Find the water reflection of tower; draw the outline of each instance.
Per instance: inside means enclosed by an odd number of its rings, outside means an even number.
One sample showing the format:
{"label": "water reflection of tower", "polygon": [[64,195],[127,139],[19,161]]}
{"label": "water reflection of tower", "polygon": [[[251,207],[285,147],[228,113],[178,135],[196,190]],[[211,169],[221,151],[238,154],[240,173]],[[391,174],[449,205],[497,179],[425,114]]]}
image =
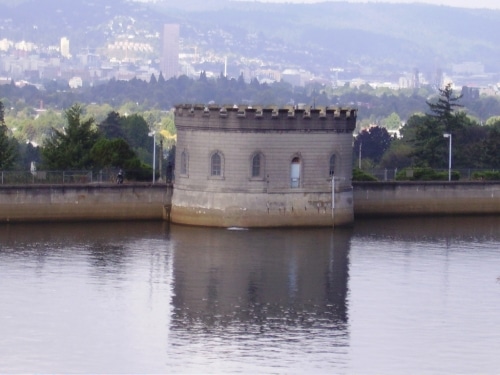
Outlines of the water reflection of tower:
{"label": "water reflection of tower", "polygon": [[165,24],[163,30],[163,34],[162,55],[160,63],[160,69],[164,78],[167,79],[174,77],[178,75],[179,65],[179,24]]}
{"label": "water reflection of tower", "polygon": [[275,230],[237,231],[172,226],[171,233],[176,244],[174,270],[174,312],[171,329],[175,330],[188,328],[193,333],[207,329],[214,330],[231,328],[235,333],[241,330],[257,332],[286,329],[285,327],[312,327],[337,330],[343,338],[347,328],[348,256],[351,230],[337,230],[332,234],[330,229],[282,231]]}

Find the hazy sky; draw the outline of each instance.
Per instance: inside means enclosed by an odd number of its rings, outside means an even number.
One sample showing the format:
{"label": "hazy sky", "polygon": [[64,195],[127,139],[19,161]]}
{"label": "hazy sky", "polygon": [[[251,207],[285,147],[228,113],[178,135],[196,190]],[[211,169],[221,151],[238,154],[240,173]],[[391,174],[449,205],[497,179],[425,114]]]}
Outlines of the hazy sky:
{"label": "hazy sky", "polygon": [[[479,8],[500,9],[500,0],[346,0],[349,2],[364,3],[368,2],[373,3],[381,2],[379,3],[425,3],[437,5],[443,5],[456,7],[473,8]],[[345,0],[264,0],[262,1],[276,2],[311,3],[315,2],[332,1],[347,1]]]}

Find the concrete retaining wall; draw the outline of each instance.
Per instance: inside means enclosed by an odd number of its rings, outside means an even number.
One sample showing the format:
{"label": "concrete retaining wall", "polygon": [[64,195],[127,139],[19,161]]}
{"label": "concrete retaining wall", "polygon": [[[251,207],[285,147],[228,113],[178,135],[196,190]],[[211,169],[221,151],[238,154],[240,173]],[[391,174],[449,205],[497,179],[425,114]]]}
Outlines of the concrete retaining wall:
{"label": "concrete retaining wall", "polygon": [[357,182],[352,184],[354,189],[354,217],[410,216],[427,215],[466,215],[489,214],[500,214],[500,184],[495,182],[391,182]]}
{"label": "concrete retaining wall", "polygon": [[67,221],[132,220],[168,220],[172,189],[170,185],[156,184],[93,185],[84,184],[82,185],[56,185],[0,186],[0,222]]}
{"label": "concrete retaining wall", "polygon": [[242,193],[204,192],[176,189],[174,194],[171,217],[173,223],[190,225],[224,227],[312,227],[351,225],[354,218],[353,212],[352,189],[347,189],[343,191],[336,191],[334,207],[332,211],[332,192],[315,192],[293,189],[283,192],[251,193]]}
{"label": "concrete retaining wall", "polygon": [[[86,185],[56,185],[0,186],[0,222],[129,220],[170,220],[172,186],[163,184]],[[335,225],[347,224],[353,221],[351,204],[356,218],[367,217],[437,215],[465,215],[500,214],[500,184],[487,182],[355,182],[352,191],[338,191],[335,196]],[[175,207],[177,222],[198,225],[223,226],[275,226],[277,222],[285,225],[328,226],[333,224],[330,196],[326,193],[306,194],[299,192],[294,196],[287,194],[247,194],[234,198],[234,193],[223,194],[218,198],[248,203],[245,205],[223,210],[213,201],[208,200],[195,210],[188,204],[193,198],[188,191],[184,191],[179,202],[185,202]],[[192,191],[198,202],[204,201],[201,193]]]}

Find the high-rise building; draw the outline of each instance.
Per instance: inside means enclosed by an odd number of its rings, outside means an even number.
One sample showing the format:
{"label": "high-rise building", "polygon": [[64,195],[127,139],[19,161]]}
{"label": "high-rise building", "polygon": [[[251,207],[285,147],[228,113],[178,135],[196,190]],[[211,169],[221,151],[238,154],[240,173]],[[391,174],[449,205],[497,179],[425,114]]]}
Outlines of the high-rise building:
{"label": "high-rise building", "polygon": [[179,71],[179,24],[165,24],[163,31],[163,44],[162,57],[160,63],[160,69],[164,78],[167,79],[177,76]]}
{"label": "high-rise building", "polygon": [[71,56],[70,52],[69,39],[65,37],[62,37],[60,41],[60,51],[62,56],[66,58],[70,58]]}

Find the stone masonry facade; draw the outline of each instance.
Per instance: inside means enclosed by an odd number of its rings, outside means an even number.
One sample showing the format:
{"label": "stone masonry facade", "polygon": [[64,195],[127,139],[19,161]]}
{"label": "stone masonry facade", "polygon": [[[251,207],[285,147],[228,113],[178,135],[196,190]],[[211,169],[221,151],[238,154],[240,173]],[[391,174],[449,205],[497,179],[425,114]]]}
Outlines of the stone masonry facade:
{"label": "stone masonry facade", "polygon": [[352,185],[352,153],[353,131],[356,125],[356,110],[339,108],[277,108],[206,106],[178,105],[175,111],[177,134],[175,177],[171,216],[172,223],[208,226],[231,227],[330,226],[351,224],[353,220]]}

